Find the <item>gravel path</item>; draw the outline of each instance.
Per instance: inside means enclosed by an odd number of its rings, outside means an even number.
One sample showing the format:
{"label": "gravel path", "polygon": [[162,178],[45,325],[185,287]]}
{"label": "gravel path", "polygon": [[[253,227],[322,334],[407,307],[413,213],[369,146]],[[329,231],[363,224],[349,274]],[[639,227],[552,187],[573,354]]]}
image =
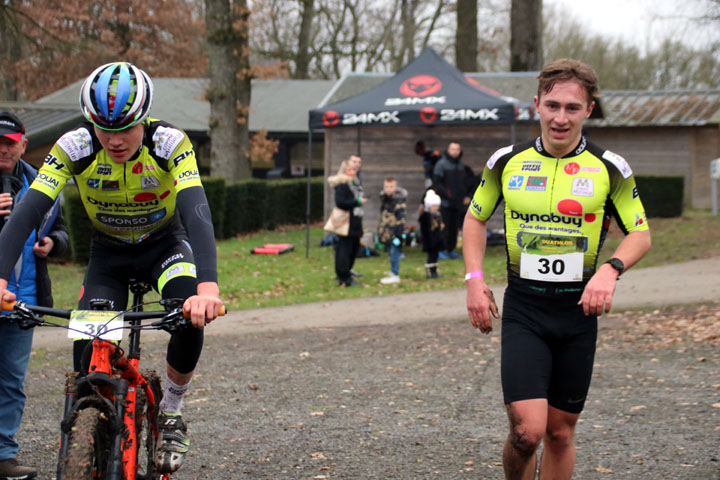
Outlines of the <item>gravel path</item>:
{"label": "gravel path", "polygon": [[[487,337],[474,332],[465,317],[462,291],[449,291],[241,312],[209,328],[204,354],[184,409],[193,444],[187,463],[174,479],[380,479],[463,478],[502,479],[501,453],[507,427],[502,405],[499,376],[499,328]],[[591,394],[578,428],[578,452],[575,479],[720,479],[720,303],[621,313],[603,317]],[[49,329],[39,330],[27,384],[28,404],[20,437],[20,459],[39,468],[41,479],[54,478],[64,370],[70,361],[69,345]],[[706,300],[716,299],[719,258],[660,272],[650,269],[628,272],[619,288],[634,291],[637,305],[648,299],[647,288],[657,288],[657,302],[670,295],[658,279],[665,275],[693,303],[699,293]],[[161,366],[164,358],[164,338],[154,336],[145,342],[144,365]],[[701,276],[707,290],[691,289],[693,278]]]}

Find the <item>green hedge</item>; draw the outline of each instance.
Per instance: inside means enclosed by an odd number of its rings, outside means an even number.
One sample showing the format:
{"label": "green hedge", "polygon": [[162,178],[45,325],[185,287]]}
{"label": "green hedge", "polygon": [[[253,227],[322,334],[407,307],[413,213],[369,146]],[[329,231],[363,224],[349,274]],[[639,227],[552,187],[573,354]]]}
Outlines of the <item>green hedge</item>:
{"label": "green hedge", "polygon": [[[223,236],[217,238],[229,238],[239,234],[262,229],[275,229],[278,225],[289,224],[303,224],[306,220],[307,183],[305,179],[299,180],[250,180],[237,182],[226,185],[224,215]],[[321,178],[311,182],[311,221],[316,221],[322,219],[323,211],[323,182]]]}
{"label": "green hedge", "polygon": [[638,190],[646,212],[647,217],[677,217],[682,215],[684,195],[684,178],[681,176],[636,176],[635,178]]}
{"label": "green hedge", "polygon": [[[236,235],[262,229],[274,229],[280,225],[289,224],[304,224],[306,220],[306,200],[307,186],[306,179],[270,180],[250,180],[230,183],[226,183],[225,179],[205,177],[203,183],[213,219],[213,224],[216,238],[230,238]],[[64,193],[64,212],[70,239],[72,261],[85,264],[89,257],[91,225],[76,188],[67,188]],[[323,178],[318,178],[311,181],[311,222],[321,220],[323,215]]]}

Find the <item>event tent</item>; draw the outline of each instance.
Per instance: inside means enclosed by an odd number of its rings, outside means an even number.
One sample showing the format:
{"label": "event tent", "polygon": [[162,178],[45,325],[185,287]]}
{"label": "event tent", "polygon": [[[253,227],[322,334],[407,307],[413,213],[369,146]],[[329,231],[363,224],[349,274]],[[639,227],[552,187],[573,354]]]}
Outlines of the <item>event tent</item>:
{"label": "event tent", "polygon": [[426,48],[422,53],[393,76],[374,88],[347,99],[311,110],[309,116],[310,129],[326,129],[346,127],[379,126],[446,125],[510,125],[520,119],[531,120],[531,106],[483,89],[430,48]]}

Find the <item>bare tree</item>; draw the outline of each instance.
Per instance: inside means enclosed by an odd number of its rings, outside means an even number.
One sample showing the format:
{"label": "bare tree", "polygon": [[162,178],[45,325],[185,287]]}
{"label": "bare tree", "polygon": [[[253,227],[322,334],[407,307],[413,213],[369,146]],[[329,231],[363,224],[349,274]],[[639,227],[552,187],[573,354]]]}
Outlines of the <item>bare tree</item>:
{"label": "bare tree", "polygon": [[[307,76],[315,78],[337,78],[347,70],[360,71],[383,71],[396,70],[413,58],[422,49],[436,41],[435,47],[444,52],[451,45],[438,31],[454,32],[453,25],[449,22],[450,4],[449,0],[314,0],[308,45]],[[255,0],[253,4],[254,12],[251,31],[251,46],[255,61],[259,63],[270,60],[287,62],[297,79],[305,62],[301,55],[304,30],[307,26],[307,2],[302,0]]]}
{"label": "bare tree", "polygon": [[542,0],[511,0],[511,17],[510,26],[511,30],[510,55],[510,71],[533,71],[541,69],[543,64],[542,51]]}
{"label": "bare tree", "polygon": [[302,79],[309,78],[308,70],[310,61],[310,54],[309,49],[312,30],[311,32],[314,13],[314,0],[301,0],[303,8],[301,17],[301,21],[298,39],[298,45],[295,64],[294,78]]}
{"label": "bare tree", "polygon": [[211,174],[229,179],[249,178],[251,174],[248,156],[248,118],[250,95],[250,82],[249,51],[247,43],[247,20],[249,13],[245,0],[235,0],[231,7],[230,0],[205,0],[207,39],[210,81],[206,96],[210,104]]}
{"label": "bare tree", "polygon": [[544,16],[548,20],[544,29],[544,55],[549,59],[568,57],[579,59],[594,67],[598,75],[601,88],[606,90],[619,89],[654,90],[663,89],[720,88],[720,61],[712,44],[694,48],[676,40],[667,39],[644,51],[620,38],[609,38],[596,34],[589,34],[579,22],[570,17],[552,14]]}
{"label": "bare tree", "polygon": [[457,24],[455,46],[457,68],[465,72],[474,72],[478,70],[478,64],[477,60],[478,52],[478,4],[477,0],[457,0]]}
{"label": "bare tree", "polygon": [[11,85],[0,98],[34,99],[82,78],[99,65],[121,59],[135,63],[153,76],[172,76],[185,77],[205,74],[206,60],[203,44],[204,29],[198,5],[191,0],[165,0],[161,9],[155,3],[142,0],[53,0],[35,1],[5,0],[0,3],[0,37],[3,41],[3,48],[0,54],[0,84]]}

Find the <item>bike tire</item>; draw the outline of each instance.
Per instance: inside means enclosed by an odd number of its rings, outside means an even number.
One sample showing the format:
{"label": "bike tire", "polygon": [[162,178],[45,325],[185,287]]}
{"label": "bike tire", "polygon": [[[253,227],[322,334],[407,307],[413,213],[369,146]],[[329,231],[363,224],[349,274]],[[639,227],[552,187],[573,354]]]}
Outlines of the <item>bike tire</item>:
{"label": "bike tire", "polygon": [[154,457],[157,439],[152,427],[156,422],[159,409],[159,405],[163,395],[160,378],[155,371],[144,371],[142,376],[146,379],[155,399],[155,407],[153,415],[150,417],[145,390],[141,388],[138,391],[136,399],[135,421],[136,437],[136,452],[137,466],[135,480],[157,480],[163,478],[161,474],[157,472],[154,462]]}
{"label": "bike tire", "polygon": [[110,451],[111,435],[111,428],[107,416],[96,408],[86,408],[78,412],[72,425],[64,471],[64,478],[70,480],[90,480],[94,478],[105,478]]}

